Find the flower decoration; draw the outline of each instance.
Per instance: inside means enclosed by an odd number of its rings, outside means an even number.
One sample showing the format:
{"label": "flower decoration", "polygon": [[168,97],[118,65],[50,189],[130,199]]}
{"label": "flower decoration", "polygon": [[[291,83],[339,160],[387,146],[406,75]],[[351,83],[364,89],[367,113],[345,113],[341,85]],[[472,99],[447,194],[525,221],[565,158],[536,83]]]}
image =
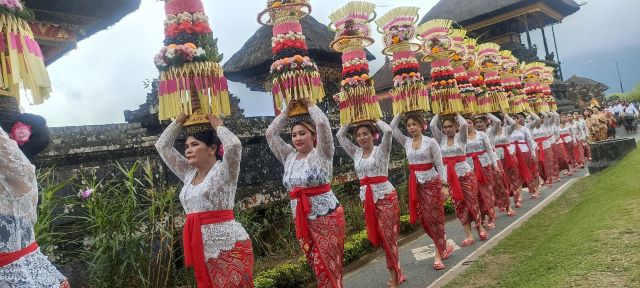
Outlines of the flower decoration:
{"label": "flower decoration", "polygon": [[10,139],[13,139],[20,146],[21,146],[29,142],[30,138],[32,134],[32,130],[30,125],[25,124],[21,122],[16,122],[12,127],[10,131]]}

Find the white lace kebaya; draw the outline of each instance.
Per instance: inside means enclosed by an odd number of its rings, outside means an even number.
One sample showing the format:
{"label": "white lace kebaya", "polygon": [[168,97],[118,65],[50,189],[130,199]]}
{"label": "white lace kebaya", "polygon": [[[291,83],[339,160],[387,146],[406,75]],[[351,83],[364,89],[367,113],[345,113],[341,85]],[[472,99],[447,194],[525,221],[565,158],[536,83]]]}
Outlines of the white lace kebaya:
{"label": "white lace kebaya", "polygon": [[[235,197],[240,166],[242,149],[240,140],[229,130],[223,126],[218,126],[216,132],[224,147],[223,159],[215,163],[201,183],[193,186],[192,182],[197,173],[197,169],[189,165],[187,159],[172,146],[182,130],[182,125],[174,121],[164,131],[155,145],[162,159],[171,170],[184,184],[179,197],[186,214],[202,212],[224,210],[233,210],[235,202]],[[208,259],[217,258],[220,252],[232,250],[237,242],[249,239],[247,232],[238,222],[233,220],[220,223],[203,225],[202,230],[205,258]]]}
{"label": "white lace kebaya", "polygon": [[[332,177],[334,148],[333,139],[328,118],[324,114],[321,109],[314,105],[308,108],[310,115],[316,126],[317,132],[317,146],[313,148],[306,158],[297,160],[298,152],[290,145],[285,142],[280,135],[281,131],[287,125],[287,120],[288,110],[286,109],[279,115],[275,118],[266,131],[266,137],[270,148],[276,157],[284,166],[284,170],[283,183],[287,191],[292,191],[295,187],[304,188],[315,187],[331,183]],[[326,215],[338,208],[339,203],[333,192],[330,191],[316,196],[312,196],[308,198],[311,205],[311,210],[307,218],[312,219]],[[295,217],[297,201],[296,199],[290,201],[292,216]]]}
{"label": "white lace kebaya", "polygon": [[[388,177],[388,167],[392,143],[392,137],[391,128],[385,122],[378,120],[376,123],[383,133],[381,142],[379,146],[374,146],[372,152],[367,158],[363,158],[363,149],[353,144],[346,136],[348,130],[348,126],[341,127],[337,133],[336,136],[341,146],[345,151],[354,161],[354,168],[359,179],[363,179],[366,176],[370,177],[383,176]],[[388,181],[383,183],[371,185],[373,194],[374,203],[377,203],[378,199],[383,199],[388,194],[392,193],[394,189],[393,185]],[[359,196],[363,202],[365,199],[366,186],[360,186]]]}
{"label": "white lace kebaya", "polygon": [[[468,125],[465,119],[459,115],[455,116],[460,130],[455,134],[453,144],[450,146],[447,142],[448,138],[443,134],[438,126],[440,119],[440,115],[436,114],[431,121],[430,126],[434,138],[439,142],[441,151],[443,158],[447,157],[466,156],[466,149],[468,133]],[[465,161],[455,163],[455,169],[456,173],[460,178],[472,172],[471,166]],[[444,169],[447,169],[446,165]]]}
{"label": "white lace kebaya", "polygon": [[[494,146],[497,157],[497,160],[504,160],[504,149],[498,147],[495,145],[507,145],[511,143],[510,142],[509,137],[514,130],[516,125],[515,121],[508,115],[505,115],[504,117],[506,125],[501,124],[501,121],[495,116],[489,113],[488,116],[494,125],[493,125],[487,129],[487,135],[488,135],[492,145]],[[507,149],[509,150],[509,155],[513,155],[515,152],[514,146],[513,148],[509,145]]]}
{"label": "white lace kebaya", "polygon": [[[21,151],[15,141],[10,139],[1,127],[0,130],[0,253],[12,253],[23,249],[35,242],[34,227],[37,218],[38,190],[35,168]],[[22,288],[45,287],[60,287],[61,283],[66,280],[49,261],[38,249],[14,262],[0,268],[0,287],[17,287]]]}
{"label": "white lace kebaya", "polygon": [[447,183],[447,175],[442,161],[442,157],[438,143],[432,138],[423,135],[421,144],[418,149],[413,149],[413,139],[404,135],[398,127],[402,116],[399,114],[395,116],[390,125],[395,139],[404,147],[409,164],[434,164],[434,168],[426,171],[415,171],[417,181],[422,184],[427,183],[440,175],[441,183]]}

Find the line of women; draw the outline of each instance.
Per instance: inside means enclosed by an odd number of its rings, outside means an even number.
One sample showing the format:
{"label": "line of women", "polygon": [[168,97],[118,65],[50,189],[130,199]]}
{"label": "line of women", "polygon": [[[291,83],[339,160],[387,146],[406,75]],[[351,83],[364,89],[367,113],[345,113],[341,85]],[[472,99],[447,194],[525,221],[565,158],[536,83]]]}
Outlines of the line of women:
{"label": "line of women", "polygon": [[[474,228],[480,240],[487,240],[496,220],[496,208],[512,217],[522,204],[522,188],[527,187],[532,198],[539,198],[541,185],[549,185],[558,180],[561,171],[570,174],[583,165],[586,126],[569,115],[546,112],[539,115],[521,113],[513,117],[500,113],[462,117],[458,115],[434,116],[429,125],[420,114],[396,115],[389,125],[382,121],[341,128],[336,135],[340,145],[354,161],[355,171],[360,181],[359,197],[362,201],[368,237],[373,245],[381,246],[385,253],[389,272],[388,287],[397,287],[405,280],[398,253],[399,221],[398,193],[387,177],[393,138],[404,147],[409,165],[408,194],[411,223],[420,223],[426,233],[433,241],[436,251],[432,269],[439,270],[446,268],[444,262],[453,251],[453,245],[446,240],[444,203],[450,196],[466,236],[459,246],[469,246],[475,243]],[[217,117],[209,116],[211,130],[197,131],[187,136],[184,156],[174,148],[174,141],[182,131],[187,115],[181,115],[163,132],[156,145],[161,157],[176,176],[185,183],[179,197],[187,214],[184,232],[184,250],[186,264],[194,269],[198,287],[253,287],[253,252],[249,236],[243,227],[234,220],[233,211],[242,151],[241,142]],[[343,287],[343,256],[346,226],[343,209],[330,186],[333,170],[334,143],[328,118],[315,104],[305,101],[311,119],[288,124],[288,109],[275,118],[265,133],[269,146],[284,167],[283,184],[289,192],[292,215],[300,245],[316,275],[318,287]],[[26,214],[7,213],[0,215],[0,226],[6,231],[22,231],[16,239],[16,233],[0,234],[0,249],[0,272],[10,275],[32,275],[26,278],[4,277],[0,280],[27,287],[57,287],[69,285],[39,251],[33,239],[34,207],[37,191],[33,167],[29,160],[47,145],[46,128],[38,130],[36,124],[29,124],[33,128],[23,133],[10,125],[2,125],[11,132],[0,131],[0,153],[11,156],[0,167],[4,176],[0,182],[3,194],[0,207],[18,209]],[[291,145],[282,138],[281,132],[290,125]],[[429,126],[433,138],[424,136]],[[44,132],[45,143],[38,142]],[[37,144],[37,151],[28,149]],[[350,140],[350,130],[355,143]]]}

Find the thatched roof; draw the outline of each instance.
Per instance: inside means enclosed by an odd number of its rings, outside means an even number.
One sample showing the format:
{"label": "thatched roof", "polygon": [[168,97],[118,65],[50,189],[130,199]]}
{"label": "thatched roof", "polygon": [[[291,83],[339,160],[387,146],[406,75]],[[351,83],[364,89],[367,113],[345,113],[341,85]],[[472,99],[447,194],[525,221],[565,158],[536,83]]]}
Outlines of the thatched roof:
{"label": "thatched roof", "polygon": [[537,3],[544,3],[565,17],[574,13],[580,9],[578,4],[573,0],[475,0],[471,1],[467,0],[441,0],[421,19],[420,24],[433,19],[444,18],[454,20],[463,27],[476,22],[515,10],[522,7]]}
{"label": "thatched roof", "polygon": [[[125,16],[139,8],[141,0],[24,0],[24,5],[34,11],[36,21],[43,22],[47,22],[66,27],[71,27],[75,30],[80,31],[77,34],[77,41],[80,41],[116,23]],[[76,43],[69,43],[74,45],[68,45],[60,51],[52,58],[46,59],[48,64],[52,62],[73,48]]]}
{"label": "thatched roof", "polygon": [[[263,26],[256,31],[246,42],[241,49],[234,54],[229,59],[224,65],[225,76],[231,81],[243,83],[252,90],[259,91],[264,91],[264,85],[269,73],[269,68],[272,63],[271,41],[272,33],[272,26]],[[309,51],[309,56],[316,61],[317,65],[321,67],[330,67],[341,68],[341,53],[334,52],[328,47],[334,38],[334,33],[329,30],[326,26],[310,16],[301,19],[303,31]],[[367,52],[367,58],[370,60],[376,59],[371,53]]]}
{"label": "thatched roof", "polygon": [[580,77],[576,75],[573,75],[572,77],[564,81],[564,83],[568,84],[585,85],[595,85],[600,86],[605,90],[609,89],[609,88],[606,84],[590,79],[591,78]]}
{"label": "thatched roof", "polygon": [[[377,92],[385,92],[393,87],[393,80],[394,76],[392,70],[391,61],[387,57],[385,63],[378,71],[377,70],[372,77]],[[420,65],[420,72],[427,81],[430,76],[430,64],[425,62],[419,61]]]}

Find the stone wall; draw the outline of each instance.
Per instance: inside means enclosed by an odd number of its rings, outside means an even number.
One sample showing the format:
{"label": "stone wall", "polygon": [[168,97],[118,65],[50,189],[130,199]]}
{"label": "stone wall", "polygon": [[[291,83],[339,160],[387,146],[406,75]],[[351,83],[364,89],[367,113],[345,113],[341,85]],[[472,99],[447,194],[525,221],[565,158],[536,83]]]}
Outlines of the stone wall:
{"label": "stone wall", "polygon": [[[144,128],[138,123],[131,124],[117,124],[52,128],[52,142],[36,161],[36,166],[44,170],[54,168],[54,175],[61,180],[74,176],[95,174],[98,178],[109,173],[117,173],[113,164],[118,163],[129,166],[137,160],[147,161],[154,167],[155,177],[172,185],[180,185],[179,181],[166,167],[155,150],[154,144],[158,136]],[[263,134],[273,117],[252,117],[235,119],[225,124],[241,139],[243,150],[240,175],[236,200],[244,209],[287,198],[287,194],[281,182],[284,167],[271,152]],[[351,159],[344,152],[334,139],[336,147],[334,161],[334,185],[355,180]],[[400,145],[394,144],[390,169],[396,171],[392,179],[400,177],[404,156],[404,151]],[[179,139],[174,146],[182,153],[184,139]],[[64,194],[71,195],[77,193],[77,187],[68,187]],[[286,133],[282,135],[286,140],[290,137]]]}

